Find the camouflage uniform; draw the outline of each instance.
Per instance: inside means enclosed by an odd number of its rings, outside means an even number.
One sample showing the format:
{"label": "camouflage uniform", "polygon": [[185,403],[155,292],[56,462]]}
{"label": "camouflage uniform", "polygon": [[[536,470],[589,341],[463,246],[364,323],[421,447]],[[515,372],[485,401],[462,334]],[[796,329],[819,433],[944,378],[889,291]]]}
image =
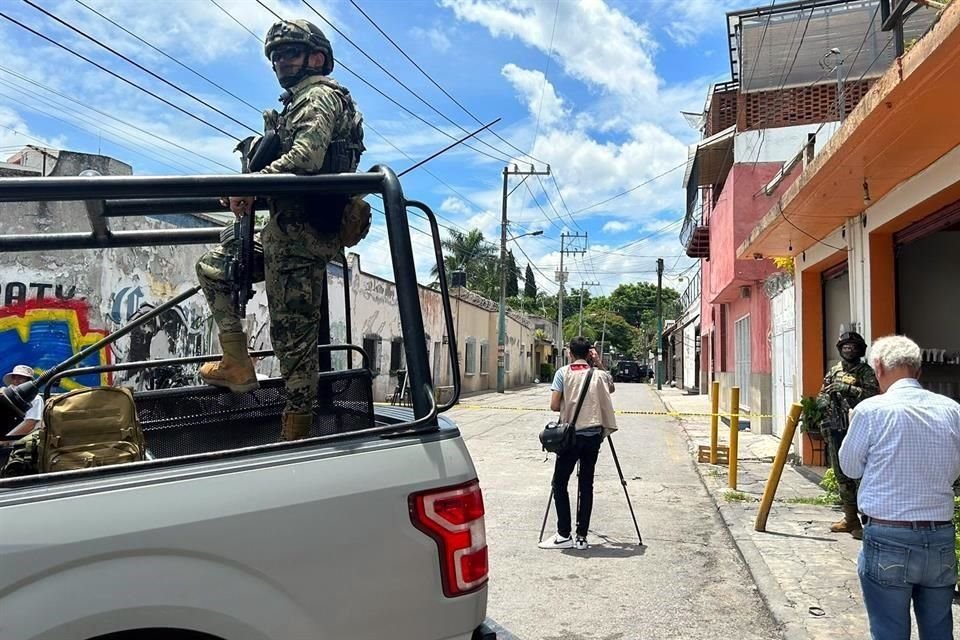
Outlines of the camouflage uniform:
{"label": "camouflage uniform", "polygon": [[[866,363],[850,363],[842,361],[830,369],[825,375],[818,400],[824,406],[833,401],[826,389],[832,385],[839,388],[839,393],[845,406],[840,409],[846,411],[855,407],[861,400],[879,393],[880,389],[873,369]],[[821,428],[826,442],[830,464],[839,485],[839,492],[842,504],[847,509],[856,509],[857,499],[857,483],[842,472],[839,464],[838,453],[846,431],[832,428]]]}
{"label": "camouflage uniform", "polygon": [[[196,266],[198,278],[213,318],[221,333],[238,333],[243,331],[242,320],[232,300],[234,285],[227,279],[228,267],[235,254],[233,241],[220,243],[200,258]],[[253,282],[264,282],[263,252],[262,247],[259,242],[255,244]]]}
{"label": "camouflage uniform", "polygon": [[[310,195],[269,198],[270,218],[261,235],[262,253],[255,253],[255,265],[262,255],[262,271],[254,275],[264,280],[269,304],[271,337],[287,389],[283,436],[286,440],[307,436],[317,394],[319,362],[317,346],[321,296],[326,278],[326,264],[346,246],[359,242],[369,228],[369,206],[358,198],[339,195]],[[317,27],[303,20],[278,22],[272,26],[265,40],[265,54],[271,61],[283,88],[283,111],[264,111],[265,131],[275,131],[279,139],[279,153],[260,173],[310,175],[355,171],[362,149],[362,119],[348,91],[327,76],[335,64],[329,41]],[[224,336],[231,338],[231,358],[225,344],[222,365],[246,375],[237,363],[249,361],[240,319],[231,301],[232,285],[225,276],[232,253],[230,247],[218,246],[198,262],[198,273],[223,342]],[[272,53],[277,53],[277,60],[297,55],[288,51],[291,46],[307,52],[296,74],[281,73]],[[322,68],[307,67],[307,58],[318,51],[324,54]],[[210,376],[203,377],[212,384],[221,384]]]}
{"label": "camouflage uniform", "polygon": [[[318,362],[317,341],[321,296],[326,277],[326,264],[341,251],[340,216],[348,198],[325,195],[322,200],[299,197],[270,198],[269,202],[271,217],[262,234],[263,271],[256,273],[255,280],[265,280],[270,315],[271,338],[287,388],[286,413],[311,413],[317,390]],[[327,147],[331,139],[344,137],[351,122],[346,116],[354,109],[348,92],[331,79],[323,76],[307,76],[284,94],[284,110],[264,112],[265,127],[277,129],[281,140],[281,155],[260,173],[322,174]],[[231,247],[220,245],[203,256],[197,265],[198,274],[214,318],[222,332],[243,331],[241,321],[231,300],[232,284],[226,280],[226,267],[232,255]]]}

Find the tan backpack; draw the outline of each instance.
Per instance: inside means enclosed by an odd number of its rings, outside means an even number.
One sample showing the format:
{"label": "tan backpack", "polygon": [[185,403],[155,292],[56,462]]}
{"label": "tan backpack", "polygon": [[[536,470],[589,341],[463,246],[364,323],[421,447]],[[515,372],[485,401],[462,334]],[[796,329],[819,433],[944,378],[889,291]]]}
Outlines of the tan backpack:
{"label": "tan backpack", "polygon": [[39,438],[38,462],[40,473],[55,472],[125,463],[143,460],[145,449],[143,432],[138,421],[132,392],[128,388],[98,387],[75,390],[53,398],[46,403]]}

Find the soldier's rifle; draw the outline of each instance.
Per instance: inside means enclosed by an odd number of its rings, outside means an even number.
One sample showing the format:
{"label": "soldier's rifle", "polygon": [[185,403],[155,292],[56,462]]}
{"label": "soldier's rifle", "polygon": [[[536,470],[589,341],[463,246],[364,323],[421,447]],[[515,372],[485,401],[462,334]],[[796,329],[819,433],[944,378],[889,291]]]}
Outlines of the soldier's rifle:
{"label": "soldier's rifle", "polygon": [[[245,314],[246,306],[253,294],[255,247],[255,229],[257,200],[255,197],[248,213],[236,217],[233,226],[234,254],[227,267],[227,279],[233,283],[232,294],[232,302],[241,319]],[[241,141],[234,150],[241,152],[241,165],[243,173],[257,173],[278,157],[280,149],[280,137],[274,129],[268,129],[263,136],[250,136]]]}
{"label": "soldier's rifle", "polygon": [[834,392],[827,395],[828,401],[826,408],[826,428],[833,431],[846,432],[849,427],[849,404],[840,393]]}

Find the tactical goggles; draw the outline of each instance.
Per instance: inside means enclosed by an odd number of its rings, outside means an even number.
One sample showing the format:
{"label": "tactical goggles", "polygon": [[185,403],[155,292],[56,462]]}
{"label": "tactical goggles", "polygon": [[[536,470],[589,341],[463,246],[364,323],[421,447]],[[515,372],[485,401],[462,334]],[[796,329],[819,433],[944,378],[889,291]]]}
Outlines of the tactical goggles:
{"label": "tactical goggles", "polygon": [[275,48],[270,54],[270,60],[274,64],[284,60],[295,59],[305,55],[306,51],[305,47],[301,45],[285,45]]}

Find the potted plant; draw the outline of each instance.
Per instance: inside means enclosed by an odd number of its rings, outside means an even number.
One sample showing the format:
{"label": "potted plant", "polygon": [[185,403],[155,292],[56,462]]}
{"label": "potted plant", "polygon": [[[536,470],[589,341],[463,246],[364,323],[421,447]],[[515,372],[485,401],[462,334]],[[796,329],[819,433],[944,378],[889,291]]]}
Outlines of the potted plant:
{"label": "potted plant", "polygon": [[817,401],[816,397],[803,397],[800,402],[802,408],[800,420],[800,429],[802,434],[802,463],[817,466],[827,466],[825,451],[825,445],[819,427],[824,417],[825,410]]}

